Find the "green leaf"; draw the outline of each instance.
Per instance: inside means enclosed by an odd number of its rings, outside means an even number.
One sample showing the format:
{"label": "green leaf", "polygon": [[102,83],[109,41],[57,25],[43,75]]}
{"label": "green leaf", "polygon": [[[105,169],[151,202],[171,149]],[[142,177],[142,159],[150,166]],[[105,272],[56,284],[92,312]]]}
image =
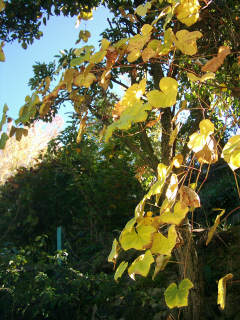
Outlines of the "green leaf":
{"label": "green leaf", "polygon": [[22,46],[22,48],[26,50],[27,49],[27,45],[24,41],[21,46]]}
{"label": "green leaf", "polygon": [[2,149],[3,150],[5,146],[6,142],[9,138],[7,134],[3,132],[1,135],[0,142],[0,149]]}
{"label": "green leaf", "polygon": [[179,288],[176,287],[178,286],[174,283],[171,284],[166,290],[164,294],[165,295],[165,299],[167,306],[171,309],[175,307],[180,307],[187,306],[188,304],[188,300],[189,288],[190,290],[193,286],[192,282],[188,279],[184,279],[180,282],[179,287]]}
{"label": "green leaf", "polygon": [[122,261],[118,268],[117,269],[114,276],[115,281],[117,281],[118,278],[122,276],[123,273],[126,269],[128,265],[128,262]]}

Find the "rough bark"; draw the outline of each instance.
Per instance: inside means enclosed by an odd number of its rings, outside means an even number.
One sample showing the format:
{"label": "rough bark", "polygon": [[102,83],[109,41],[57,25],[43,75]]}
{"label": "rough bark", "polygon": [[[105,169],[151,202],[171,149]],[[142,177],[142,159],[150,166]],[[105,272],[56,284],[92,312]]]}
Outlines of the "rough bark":
{"label": "rough bark", "polygon": [[[175,254],[179,267],[180,279],[188,278],[193,283],[194,287],[189,292],[188,307],[183,307],[182,309],[183,315],[185,320],[204,320],[205,318],[203,313],[204,307],[204,286],[202,269],[198,257],[195,245],[190,232],[187,218],[183,228],[179,228],[179,232],[183,239],[183,244],[179,248],[175,250]],[[163,112],[161,119],[162,129],[161,152],[161,161],[166,165],[170,164],[172,156],[172,148],[169,144],[170,135],[172,131],[172,125],[171,121],[173,116],[170,108],[161,109]],[[160,65],[155,64],[151,71],[154,81],[155,88],[159,90],[159,82],[163,76],[164,76]],[[197,126],[202,119],[202,113],[199,117]],[[186,144],[184,151],[187,155],[188,149]],[[174,75],[178,71],[174,70]]]}
{"label": "rough bark", "polygon": [[[188,220],[187,218],[185,222],[183,229],[181,226],[181,235],[183,239],[184,244],[177,248],[174,252],[176,259],[179,263],[179,271],[181,279],[187,278],[193,283],[194,287],[189,290],[188,306],[182,308],[183,315],[185,320],[205,320],[204,307],[204,283],[203,278],[202,265],[199,260],[193,239],[190,232]],[[186,267],[184,266],[186,262]]]}

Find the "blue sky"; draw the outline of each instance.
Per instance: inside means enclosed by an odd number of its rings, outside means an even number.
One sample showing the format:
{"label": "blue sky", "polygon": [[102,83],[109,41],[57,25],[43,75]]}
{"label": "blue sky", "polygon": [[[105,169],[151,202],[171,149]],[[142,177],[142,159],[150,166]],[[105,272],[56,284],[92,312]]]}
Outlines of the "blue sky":
{"label": "blue sky", "polygon": [[[98,47],[99,35],[102,31],[109,26],[107,20],[111,15],[108,10],[102,6],[93,12],[93,19],[88,21],[82,21],[78,29],[75,29],[76,18],[66,17],[61,16],[59,17],[52,16],[47,22],[46,28],[42,23],[40,29],[43,33],[43,37],[36,41],[25,50],[21,46],[16,40],[13,44],[5,44],[3,50],[5,54],[6,60],[5,62],[0,62],[0,113],[2,113],[2,109],[5,103],[8,105],[9,110],[7,115],[14,119],[18,118],[18,112],[21,106],[24,104],[25,96],[32,93],[28,85],[28,81],[33,75],[32,65],[39,61],[47,63],[54,60],[54,55],[59,54],[59,50],[82,47],[85,43],[81,42],[77,45],[75,45],[80,30],[88,30],[92,34],[87,44]],[[66,108],[63,108],[60,112],[64,119],[68,118],[64,114],[72,110],[71,105]]]}

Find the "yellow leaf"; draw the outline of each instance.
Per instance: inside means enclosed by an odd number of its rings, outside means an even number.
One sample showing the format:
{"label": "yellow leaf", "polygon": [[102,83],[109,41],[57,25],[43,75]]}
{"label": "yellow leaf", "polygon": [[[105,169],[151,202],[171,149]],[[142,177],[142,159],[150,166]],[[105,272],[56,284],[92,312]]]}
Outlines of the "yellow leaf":
{"label": "yellow leaf", "polygon": [[[5,5],[3,0],[0,0],[0,12],[5,9]],[[1,60],[0,59],[0,61],[1,61]]]}
{"label": "yellow leaf", "polygon": [[114,276],[114,280],[117,281],[118,278],[122,276],[123,273],[126,269],[128,265],[128,262],[122,261],[118,268],[117,269]]}
{"label": "yellow leaf", "polygon": [[4,43],[2,40],[0,47],[0,60],[1,62],[5,62],[5,57],[4,53],[2,49],[4,45]]}
{"label": "yellow leaf", "polygon": [[148,115],[147,110],[152,110],[152,106],[151,105],[147,103],[143,104],[143,103],[144,102],[140,101],[134,105],[127,108],[123,111],[120,117],[120,119],[108,126],[106,132],[105,139],[106,143],[112,135],[113,131],[117,129],[123,130],[127,130],[131,127],[132,123],[132,122],[136,123],[145,121],[147,119]]}
{"label": "yellow leaf", "polygon": [[143,94],[144,96],[147,79],[142,79],[139,84],[134,84],[129,88],[127,90],[122,100],[122,106],[125,107],[131,106],[137,103],[140,99]]}
{"label": "yellow leaf", "polygon": [[219,85],[222,89],[220,90],[223,92],[227,92],[227,86],[223,83]]}
{"label": "yellow leaf", "polygon": [[81,142],[82,136],[84,132],[86,126],[87,116],[87,112],[86,114],[81,120],[80,127],[78,132],[78,136],[77,137],[76,142],[79,143]]}
{"label": "yellow leaf", "polygon": [[88,75],[84,77],[84,75],[83,74],[79,74],[74,80],[73,82],[76,86],[89,88],[94,81],[97,81],[96,76],[94,74],[90,73]]}
{"label": "yellow leaf", "polygon": [[179,226],[185,218],[189,210],[188,206],[187,208],[186,206],[183,210],[180,202],[177,202],[174,207],[174,211],[172,213],[168,207],[163,214],[162,213],[160,217],[158,220],[160,224],[171,224]]}
{"label": "yellow leaf", "polygon": [[109,46],[111,42],[104,38],[101,40],[101,50],[103,51],[107,50],[107,49]]}
{"label": "yellow leaf", "polygon": [[177,136],[179,130],[180,124],[179,122],[176,126],[176,127],[173,131],[170,136],[169,145],[170,146],[172,146]]}
{"label": "yellow leaf", "polygon": [[165,301],[168,307],[171,309],[175,307],[181,307],[188,306],[188,300],[189,288],[190,290],[193,286],[192,282],[188,279],[186,278],[182,280],[179,285],[179,288],[176,287],[178,286],[174,283],[171,283],[164,293],[165,297]]}
{"label": "yellow leaf", "polygon": [[172,35],[173,33],[171,28],[170,28],[166,30],[164,34],[164,43],[161,45],[160,50],[158,53],[161,57],[161,55],[166,55],[171,51],[173,42],[172,37]]}
{"label": "yellow leaf", "polygon": [[167,255],[169,256],[174,248],[176,244],[178,235],[177,234],[176,230],[175,225],[171,225],[168,231],[168,237],[163,236],[161,233],[155,233],[153,236],[153,242],[151,250],[152,253]]}
{"label": "yellow leaf", "polygon": [[97,52],[90,57],[89,64],[92,64],[101,62],[103,60],[107,53],[107,50],[103,50],[105,51],[101,51]]}
{"label": "yellow leaf", "polygon": [[178,188],[178,179],[176,174],[172,174],[169,185],[168,186],[166,193],[166,199],[167,197],[168,201],[170,201],[174,200],[177,194]]}
{"label": "yellow leaf", "polygon": [[147,36],[151,34],[153,28],[154,27],[148,24],[144,24],[142,28],[141,29],[142,35],[144,36],[148,35]]}
{"label": "yellow leaf", "polygon": [[220,306],[222,310],[225,309],[226,292],[226,285],[227,281],[233,278],[233,275],[231,274],[227,274],[227,275],[219,280],[218,287],[218,297],[217,304],[220,304]]}
{"label": "yellow leaf", "polygon": [[177,155],[173,158],[172,164],[177,168],[180,168],[182,164],[184,159],[183,155],[179,154]]}
{"label": "yellow leaf", "polygon": [[151,239],[152,233],[156,232],[155,228],[151,226],[150,226],[141,225],[136,227],[136,232],[134,228],[133,228],[131,232],[127,231],[128,230],[123,230],[120,237],[120,242],[124,250],[127,250],[131,248],[135,248],[137,250],[143,250],[143,247],[151,242]]}
{"label": "yellow leaf", "polygon": [[213,139],[209,139],[211,140],[199,151],[195,154],[195,156],[197,160],[200,164],[206,163],[209,164],[213,164],[217,162],[218,160],[218,156],[216,144],[214,140]]}
{"label": "yellow leaf", "polygon": [[201,32],[197,31],[190,32],[187,30],[181,30],[176,33],[176,39],[175,37],[172,33],[172,36],[173,40],[177,48],[181,50],[183,54],[192,55],[196,54],[197,52],[197,45],[196,41],[203,36]]}
{"label": "yellow leaf", "polygon": [[155,56],[156,56],[157,53],[152,49],[152,48],[149,47],[145,48],[142,52],[142,58],[144,62],[148,61],[150,59]]}
{"label": "yellow leaf", "polygon": [[208,73],[207,73],[200,78],[191,73],[187,73],[187,75],[190,80],[190,81],[194,82],[198,81],[203,82],[207,80],[215,78],[215,74],[211,72],[210,72]]}
{"label": "yellow leaf", "polygon": [[203,149],[206,144],[208,145],[209,144],[211,139],[210,139],[209,135],[213,133],[214,133],[214,124],[208,119],[204,119],[206,120],[202,120],[199,125],[200,129],[200,134],[197,132],[193,134],[189,137],[188,147],[194,151],[195,152],[197,152]]}
{"label": "yellow leaf", "polygon": [[219,209],[216,210],[222,210],[220,214],[216,217],[215,222],[213,226],[208,233],[208,238],[206,244],[207,246],[211,240],[212,239],[215,232],[220,222],[221,215],[222,216],[225,212],[225,210]]}
{"label": "yellow leaf", "polygon": [[156,259],[156,264],[154,273],[152,277],[152,280],[154,280],[156,276],[159,272],[159,271],[163,271],[165,268],[165,267],[169,261],[171,257],[172,256],[165,256],[164,258],[164,255],[159,255]]}
{"label": "yellow leaf", "polygon": [[111,251],[108,257],[108,262],[113,262],[115,265],[116,261],[117,257],[118,257],[120,246],[117,240],[115,238],[112,245],[112,247]]}
{"label": "yellow leaf", "polygon": [[132,264],[129,268],[128,271],[130,277],[134,280],[135,280],[135,275],[138,274],[139,274],[145,277],[148,275],[150,268],[151,265],[154,261],[152,254],[150,250],[147,250],[146,253],[138,257]]}
{"label": "yellow leaf", "polygon": [[127,60],[130,64],[131,63],[137,60],[141,55],[141,51],[138,49],[134,49],[128,54],[127,59]]}
{"label": "yellow leaf", "polygon": [[188,27],[196,23],[199,16],[199,10],[201,6],[200,6],[198,1],[196,0],[182,0],[180,4],[175,8],[174,12],[176,15],[178,20],[187,25]]}
{"label": "yellow leaf", "polygon": [[240,167],[240,135],[237,135],[230,138],[227,143],[223,149],[222,153],[222,157],[224,157],[224,160],[228,163],[232,170],[235,170]]}
{"label": "yellow leaf", "polygon": [[176,103],[176,99],[178,90],[178,84],[176,80],[169,77],[165,77],[160,80],[159,86],[162,91],[161,93],[159,90],[154,90],[150,91],[147,95],[148,102],[155,108],[165,108],[170,107]]}
{"label": "yellow leaf", "polygon": [[146,4],[144,5],[140,5],[136,8],[135,13],[139,15],[140,16],[145,16],[148,11],[151,7],[152,3],[151,5],[151,2],[146,2]]}
{"label": "yellow leaf", "polygon": [[214,124],[208,119],[204,119],[206,120],[202,120],[199,125],[200,131],[200,133],[204,135],[206,137],[207,137],[211,134],[214,133]]}

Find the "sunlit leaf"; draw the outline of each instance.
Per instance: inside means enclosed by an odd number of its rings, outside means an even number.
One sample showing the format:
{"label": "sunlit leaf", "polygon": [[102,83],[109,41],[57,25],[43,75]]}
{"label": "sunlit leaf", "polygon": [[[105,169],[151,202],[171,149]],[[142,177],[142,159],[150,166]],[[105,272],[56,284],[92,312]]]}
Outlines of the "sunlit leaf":
{"label": "sunlit leaf", "polygon": [[134,227],[131,232],[124,230],[123,231],[120,237],[120,242],[124,250],[127,250],[131,248],[135,248],[137,250],[142,250],[144,246],[151,242],[151,237],[153,232],[156,232],[155,228],[151,226],[139,225],[141,226],[137,226],[136,231]]}
{"label": "sunlit leaf", "polygon": [[177,48],[181,50],[183,54],[192,55],[196,54],[197,52],[197,45],[196,41],[203,36],[201,32],[197,31],[190,32],[187,30],[181,30],[176,33],[176,39],[173,35],[173,41],[174,41]]}
{"label": "sunlit leaf", "polygon": [[169,145],[170,146],[172,146],[176,138],[180,127],[180,123],[179,122],[176,126],[176,127],[173,131],[170,136]]}
{"label": "sunlit leaf", "polygon": [[190,208],[186,207],[182,209],[181,203],[179,202],[177,202],[174,207],[173,213],[169,208],[167,209],[166,209],[164,213],[160,215],[159,219],[158,220],[160,224],[171,224],[179,226],[182,223],[186,216]]}
{"label": "sunlit leaf", "polygon": [[177,154],[179,155],[176,155],[173,159],[172,163],[176,168],[180,168],[184,160],[184,158],[182,154]]}
{"label": "sunlit leaf", "polygon": [[139,15],[140,16],[145,16],[148,11],[151,7],[152,3],[151,5],[151,2],[146,2],[146,4],[144,5],[140,5],[136,8],[135,13]]}
{"label": "sunlit leaf", "polygon": [[229,139],[227,143],[224,147],[222,153],[222,157],[224,157],[224,160],[228,163],[232,170],[235,170],[240,167],[240,135],[235,135]]}
{"label": "sunlit leaf", "polygon": [[97,52],[90,57],[89,64],[93,64],[96,63],[96,64],[102,61],[106,55],[107,54],[107,50],[103,50],[105,51],[101,51]]}
{"label": "sunlit leaf", "polygon": [[156,264],[154,273],[152,277],[152,280],[154,280],[157,274],[161,271],[165,269],[165,267],[169,261],[171,257],[172,256],[168,256],[161,255],[157,256],[156,260]]}
{"label": "sunlit leaf", "polygon": [[147,250],[146,253],[137,258],[128,269],[129,276],[134,280],[135,280],[135,275],[138,274],[139,274],[145,277],[148,275],[150,268],[151,265],[154,261],[152,254],[150,250]]}
{"label": "sunlit leaf", "polygon": [[111,137],[114,130],[118,129],[123,130],[128,130],[131,126],[133,121],[135,123],[146,121],[146,120],[148,116],[147,110],[152,110],[152,106],[148,103],[143,104],[143,103],[144,102],[140,101],[136,103],[136,104],[125,109],[122,113],[119,120],[118,120],[107,127],[105,138],[105,139],[107,143],[110,137]]}
{"label": "sunlit leaf", "polygon": [[154,90],[150,91],[147,95],[148,102],[155,108],[166,108],[171,106],[175,104],[178,90],[178,84],[176,80],[168,77],[165,77],[160,80],[159,86],[161,90],[161,92],[158,90]]}
{"label": "sunlit leaf", "polygon": [[192,207],[196,208],[201,206],[200,201],[200,199],[197,193],[192,189],[186,186],[184,186],[182,185],[179,191],[180,195],[180,202],[183,210],[186,207]]}
{"label": "sunlit leaf", "polygon": [[233,278],[233,275],[231,274],[227,274],[227,275],[219,280],[218,285],[218,297],[217,304],[219,304],[222,310],[225,309],[226,295],[226,287],[227,281]]}
{"label": "sunlit leaf", "polygon": [[117,269],[114,276],[114,279],[116,282],[118,278],[122,276],[123,272],[125,271],[128,266],[128,262],[122,261],[118,268]]}
{"label": "sunlit leaf", "polygon": [[168,231],[168,237],[163,236],[161,233],[155,233],[153,236],[153,242],[151,250],[152,253],[167,255],[171,255],[172,251],[174,248],[176,244],[178,235],[177,234],[176,230],[175,225],[171,225]]}
{"label": "sunlit leaf", "polygon": [[126,92],[122,100],[122,106],[125,107],[131,106],[135,104],[140,100],[141,96],[145,94],[145,89],[147,80],[146,79],[142,79],[137,85],[137,83],[132,85]]}
{"label": "sunlit leaf", "polygon": [[216,217],[215,222],[213,226],[209,231],[208,234],[208,238],[206,242],[206,245],[208,245],[211,240],[212,239],[215,232],[220,222],[221,215],[222,216],[225,212],[225,210],[219,209],[217,210],[222,210],[220,214]]}
{"label": "sunlit leaf", "polygon": [[210,73],[207,73],[200,78],[195,75],[192,73],[187,73],[188,78],[193,82],[197,82],[198,81],[203,82],[210,79],[214,79],[215,78],[215,74],[212,72],[208,72]]}
{"label": "sunlit leaf", "polygon": [[175,8],[174,12],[176,15],[178,20],[183,23],[187,25],[189,27],[195,23],[196,23],[199,17],[199,9],[202,7],[198,4],[200,3],[196,0],[182,0],[180,4]]}
{"label": "sunlit leaf", "polygon": [[202,66],[201,70],[205,72],[207,71],[216,72],[223,63],[226,56],[230,54],[231,52],[229,46],[223,46],[219,47],[219,48],[217,57],[215,57],[209,61],[203,66]]}
{"label": "sunlit leaf", "polygon": [[178,287],[177,286],[175,283],[170,284],[168,288],[166,290],[164,294],[165,295],[165,299],[167,306],[171,309],[175,307],[180,307],[187,306],[188,304],[188,299],[189,289],[193,288],[193,286],[192,282],[188,279],[186,278],[181,281]]}
{"label": "sunlit leaf", "polygon": [[115,265],[116,261],[117,257],[118,257],[120,246],[117,240],[115,238],[112,245],[112,247],[111,251],[108,257],[108,261],[111,262],[113,262]]}

